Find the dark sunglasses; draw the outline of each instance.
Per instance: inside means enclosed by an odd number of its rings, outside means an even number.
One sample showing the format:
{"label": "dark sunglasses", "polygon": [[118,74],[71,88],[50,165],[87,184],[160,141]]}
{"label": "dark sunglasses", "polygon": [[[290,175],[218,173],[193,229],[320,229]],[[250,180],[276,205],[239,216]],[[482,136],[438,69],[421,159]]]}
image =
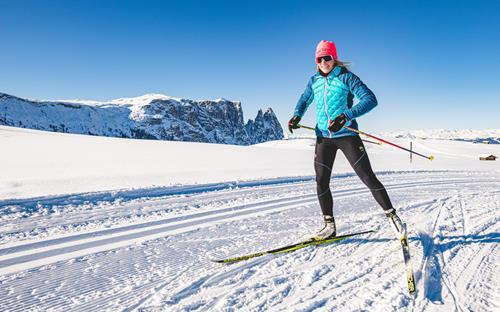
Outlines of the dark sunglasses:
{"label": "dark sunglasses", "polygon": [[327,62],[331,61],[333,60],[332,56],[328,55],[327,55],[317,58],[317,63],[321,63],[322,59],[323,60]]}

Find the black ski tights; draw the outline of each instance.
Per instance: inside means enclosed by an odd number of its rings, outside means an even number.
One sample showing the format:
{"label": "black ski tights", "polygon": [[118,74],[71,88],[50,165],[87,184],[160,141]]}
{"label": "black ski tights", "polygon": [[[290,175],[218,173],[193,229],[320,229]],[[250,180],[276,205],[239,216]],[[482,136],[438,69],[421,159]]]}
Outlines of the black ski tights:
{"label": "black ski tights", "polygon": [[359,136],[347,136],[338,138],[322,138],[318,137],[316,142],[314,166],[315,167],[318,199],[322,210],[323,215],[333,216],[333,201],[330,189],[330,180],[334,161],[338,150],[342,151],[356,173],[365,185],[369,188],[375,199],[385,212],[391,211],[393,208],[389,197],[384,187],[374,174],[362,141]]}

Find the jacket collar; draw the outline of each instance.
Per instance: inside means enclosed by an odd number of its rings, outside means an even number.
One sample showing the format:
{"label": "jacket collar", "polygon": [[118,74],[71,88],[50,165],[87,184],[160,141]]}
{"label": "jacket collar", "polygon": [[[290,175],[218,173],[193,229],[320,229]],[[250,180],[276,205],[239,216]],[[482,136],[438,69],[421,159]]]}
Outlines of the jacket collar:
{"label": "jacket collar", "polygon": [[[327,76],[327,78],[336,77],[342,72],[342,68],[341,66],[337,66],[332,69],[332,70]],[[318,72],[316,72],[315,76],[317,77],[315,78],[319,78],[321,77],[326,78]]]}

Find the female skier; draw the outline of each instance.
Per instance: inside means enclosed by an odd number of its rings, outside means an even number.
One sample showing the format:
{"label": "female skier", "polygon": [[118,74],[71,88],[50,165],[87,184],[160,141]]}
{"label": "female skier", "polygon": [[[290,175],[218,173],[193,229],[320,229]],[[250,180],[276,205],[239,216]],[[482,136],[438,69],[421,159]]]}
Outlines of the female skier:
{"label": "female skier", "polygon": [[[336,227],[333,215],[333,200],[329,185],[334,161],[338,150],[342,151],[358,176],[369,189],[377,202],[383,209],[398,237],[404,236],[405,228],[392,205],[387,192],[372,170],[365,148],[358,134],[345,128],[347,126],[358,129],[356,119],[368,112],[378,104],[375,96],[358,77],[348,70],[345,63],[338,60],[336,47],[333,42],[322,40],[317,46],[315,56],[317,71],[310,79],[304,92],[299,99],[293,115],[288,124],[289,130],[292,134],[294,129],[298,129],[300,121],[310,104],[314,102],[316,107],[316,138],[314,165],[316,175],[317,193],[324,220],[325,226],[311,239],[320,240],[336,236]],[[353,106],[354,96],[360,101]]]}

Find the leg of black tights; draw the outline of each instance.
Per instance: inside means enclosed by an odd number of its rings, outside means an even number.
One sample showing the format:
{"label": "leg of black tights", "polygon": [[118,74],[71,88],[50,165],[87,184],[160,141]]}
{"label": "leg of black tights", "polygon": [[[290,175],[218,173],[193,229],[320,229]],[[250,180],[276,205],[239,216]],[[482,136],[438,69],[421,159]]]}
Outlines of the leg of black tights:
{"label": "leg of black tights", "polygon": [[386,211],[391,210],[393,207],[387,192],[385,188],[377,178],[373,172],[369,159],[362,141],[359,136],[350,136],[337,139],[337,144],[344,154],[356,173],[362,181],[370,190],[373,196],[380,206]]}
{"label": "leg of black tights", "polygon": [[317,192],[318,198],[323,215],[333,216],[333,201],[330,189],[330,180],[332,172],[332,168],[338,148],[333,142],[333,139],[317,138],[315,150],[314,166],[316,174]]}

